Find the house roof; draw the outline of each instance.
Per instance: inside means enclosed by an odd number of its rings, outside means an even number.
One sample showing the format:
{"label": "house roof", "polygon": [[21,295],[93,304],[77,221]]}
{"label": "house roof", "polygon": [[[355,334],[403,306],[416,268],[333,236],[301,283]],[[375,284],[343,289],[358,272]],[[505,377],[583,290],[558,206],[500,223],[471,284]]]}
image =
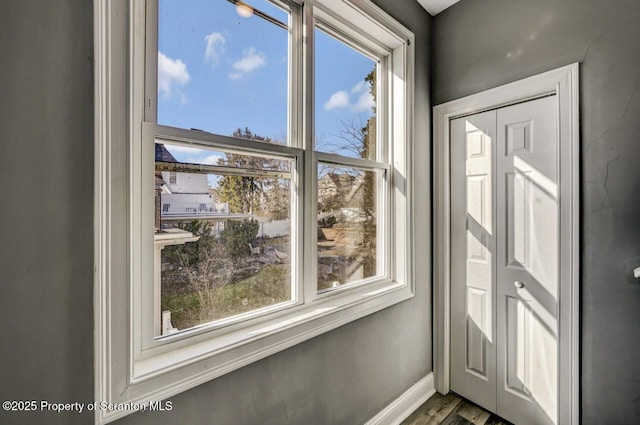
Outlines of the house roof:
{"label": "house roof", "polygon": [[[168,162],[178,162],[174,156],[166,149],[164,145],[159,143],[155,143],[155,161]],[[155,176],[155,190],[161,190],[164,183],[161,172],[156,171]]]}
{"label": "house roof", "polygon": [[157,190],[161,190],[163,185],[164,185],[164,181],[161,176],[157,173],[156,172],[155,179],[155,189]]}
{"label": "house roof", "polygon": [[155,143],[155,161],[168,162],[178,162],[172,154],[165,148],[163,144],[157,143]]}

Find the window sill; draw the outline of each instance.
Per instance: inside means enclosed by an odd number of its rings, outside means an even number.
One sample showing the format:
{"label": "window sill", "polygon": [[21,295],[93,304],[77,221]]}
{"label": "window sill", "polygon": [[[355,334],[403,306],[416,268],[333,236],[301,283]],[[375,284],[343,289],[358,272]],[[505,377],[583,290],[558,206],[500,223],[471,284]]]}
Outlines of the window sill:
{"label": "window sill", "polygon": [[[294,307],[290,313],[254,324],[249,326],[184,347],[143,359],[134,362],[132,384],[142,383],[160,377],[168,372],[196,364],[203,369],[207,380],[220,375],[287,348],[352,321],[412,297],[412,293],[406,285],[388,282],[384,287],[378,289],[370,288],[366,291],[317,301],[309,305]],[[219,361],[227,356],[232,358],[228,361]]]}
{"label": "window sill", "polygon": [[[154,401],[162,400],[300,343],[353,321],[413,297],[414,293],[410,284],[387,281],[379,284],[364,287],[350,293],[318,300],[306,306],[296,306],[285,314],[184,347],[150,357],[132,361],[131,374],[125,391],[110,403],[144,404]],[[105,411],[101,423],[106,423],[127,415],[130,411]]]}

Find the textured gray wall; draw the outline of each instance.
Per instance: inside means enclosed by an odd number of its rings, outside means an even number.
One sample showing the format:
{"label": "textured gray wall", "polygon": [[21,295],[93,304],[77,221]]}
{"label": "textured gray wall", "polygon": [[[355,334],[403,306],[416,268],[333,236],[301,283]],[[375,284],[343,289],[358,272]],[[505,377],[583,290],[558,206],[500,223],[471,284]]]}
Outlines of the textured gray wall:
{"label": "textured gray wall", "polygon": [[637,424],[640,413],[640,282],[631,277],[632,268],[640,265],[640,101],[638,93],[640,82],[640,2],[633,0],[606,1],[602,0],[464,0],[433,19],[432,89],[434,105],[574,62],[581,62],[581,165],[582,229],[581,233],[582,345],[582,424]]}
{"label": "textured gray wall", "polygon": [[[39,1],[3,0],[0,4],[0,175],[2,197],[0,209],[0,400],[90,401],[93,397],[93,275],[92,271],[93,257],[93,41],[92,6],[90,1]],[[39,423],[63,424],[86,423],[89,417],[52,414],[10,414],[0,411],[0,424]]]}
{"label": "textured gray wall", "polygon": [[[2,0],[0,4],[0,178],[3,187],[0,214],[0,400],[48,400],[54,402],[93,401],[93,93],[93,21],[91,1]],[[416,274],[419,278],[416,298],[350,324],[172,398],[174,409],[169,413],[149,412],[130,415],[118,424],[296,424],[351,425],[363,423],[431,370],[431,302],[430,273],[426,261],[418,260]],[[416,33],[416,109],[419,120],[416,124],[416,157],[427,158],[430,123],[429,74],[430,17],[413,1],[378,0],[379,4]],[[21,413],[10,414],[0,411],[0,424],[92,424],[92,414]],[[425,259],[430,255],[428,214],[421,214],[415,234]],[[415,197],[420,211],[427,211],[428,190],[422,190]],[[430,168],[421,166],[418,171],[427,177]]]}

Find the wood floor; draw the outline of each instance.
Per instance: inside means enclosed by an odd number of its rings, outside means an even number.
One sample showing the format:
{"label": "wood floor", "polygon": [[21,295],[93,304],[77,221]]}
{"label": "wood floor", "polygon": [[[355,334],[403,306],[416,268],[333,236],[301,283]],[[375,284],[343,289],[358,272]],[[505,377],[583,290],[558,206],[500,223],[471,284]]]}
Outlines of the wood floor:
{"label": "wood floor", "polygon": [[506,425],[512,425],[511,423],[491,413],[453,393],[444,396],[438,393],[436,393],[405,420],[401,425]]}

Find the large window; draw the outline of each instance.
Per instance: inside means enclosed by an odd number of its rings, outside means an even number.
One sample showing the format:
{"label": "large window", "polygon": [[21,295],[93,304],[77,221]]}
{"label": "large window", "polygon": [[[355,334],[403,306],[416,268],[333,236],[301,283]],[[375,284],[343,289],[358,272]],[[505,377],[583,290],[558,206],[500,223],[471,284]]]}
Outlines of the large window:
{"label": "large window", "polygon": [[[97,183],[98,345],[98,399],[114,402],[144,402],[169,396],[336,327],[412,296],[411,169],[413,35],[369,1],[317,0],[299,1],[241,0],[131,0],[125,4],[99,0],[97,5],[99,103],[97,107]],[[99,421],[111,421],[128,412],[98,412]]]}

